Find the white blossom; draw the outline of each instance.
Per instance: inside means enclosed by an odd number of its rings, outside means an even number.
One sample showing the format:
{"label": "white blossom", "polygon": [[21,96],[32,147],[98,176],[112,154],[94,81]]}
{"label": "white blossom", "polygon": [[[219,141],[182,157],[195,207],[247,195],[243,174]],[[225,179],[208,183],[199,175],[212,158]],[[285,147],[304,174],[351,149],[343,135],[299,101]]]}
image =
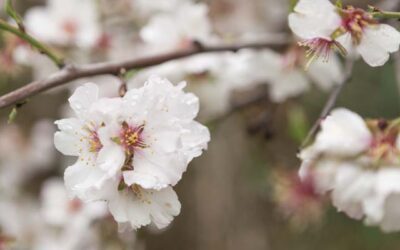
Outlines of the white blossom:
{"label": "white blossom", "polygon": [[147,43],[151,44],[158,48],[165,49],[175,49],[179,47],[184,46],[194,40],[204,41],[211,36],[211,25],[207,15],[208,9],[206,5],[201,3],[194,4],[192,3],[183,3],[173,11],[158,14],[152,17],[147,25],[143,27],[140,33],[141,38]]}
{"label": "white blossom", "polygon": [[364,28],[361,36],[361,40],[356,44],[350,33],[347,33],[337,39],[345,48],[349,51],[355,50],[364,60],[367,63],[371,66],[375,67],[384,65],[389,59],[390,53],[393,53],[399,50],[400,42],[400,33],[394,28],[389,25],[385,24],[372,24]]}
{"label": "white blossom", "polygon": [[28,32],[40,40],[62,46],[76,46],[84,48],[89,48],[95,45],[101,34],[98,12],[96,6],[96,2],[93,0],[70,0],[66,1],[62,0],[48,0],[47,5],[43,7],[34,7],[28,10],[25,17],[25,24]]}
{"label": "white blossom", "polygon": [[[191,160],[200,155],[207,146],[210,136],[208,129],[194,120],[199,110],[198,98],[192,94],[183,92],[185,82],[174,86],[168,80],[152,76],[141,88],[129,90],[123,98],[98,98],[98,87],[90,83],[78,88],[68,101],[78,117],[65,119],[56,122],[61,130],[55,134],[55,144],[58,150],[67,155],[79,156],[78,162],[67,168],[64,176],[67,188],[70,194],[86,201],[104,200],[108,202],[110,210],[117,222],[135,229],[152,222],[161,229],[170,223],[173,217],[179,214],[180,204],[175,193],[172,188],[181,178]],[[139,213],[126,212],[129,208],[136,209]]]}
{"label": "white blossom", "polygon": [[294,10],[295,12],[289,15],[289,25],[293,32],[302,39],[301,45],[308,47],[308,53],[313,58],[321,56],[328,60],[332,49],[335,48],[344,54],[346,49],[349,54],[354,54],[353,50],[362,57],[367,64],[374,67],[383,65],[388,61],[390,53],[398,51],[400,44],[400,33],[394,28],[386,24],[381,24],[369,13],[363,10],[349,6],[343,9],[336,7],[328,0],[300,0],[297,4]]}
{"label": "white blossom", "polygon": [[301,178],[312,174],[318,192],[325,194],[330,193],[333,205],[340,211],[344,212],[350,217],[359,220],[363,219],[365,224],[379,226],[383,231],[388,232],[400,230],[400,214],[398,209],[400,205],[400,186],[398,182],[400,175],[398,156],[400,151],[397,144],[398,138],[398,129],[395,124],[380,120],[365,121],[357,114],[345,109],[336,109],[321,123],[321,130],[317,135],[313,144],[300,153],[300,157],[303,161],[300,171]]}
{"label": "white blossom", "polygon": [[40,120],[35,124],[30,132],[30,137],[23,133],[22,129],[15,125],[0,128],[0,158],[1,162],[0,167],[0,189],[8,192],[12,194],[16,193],[22,186],[33,175],[48,170],[48,169],[54,161],[55,152],[52,143],[52,135],[48,135],[55,131],[50,121],[46,120]]}
{"label": "white blossom", "polygon": [[44,221],[50,225],[59,226],[63,226],[65,227],[71,225],[75,226],[79,225],[86,228],[89,227],[91,222],[95,220],[106,216],[107,214],[106,204],[102,202],[83,203],[79,200],[68,197],[67,191],[62,180],[54,178],[55,179],[50,179],[45,182],[42,187],[41,198],[41,210]]}
{"label": "white blossom", "polygon": [[[35,249],[63,249],[67,250],[80,249],[97,249],[100,242],[93,227],[95,220],[101,219],[108,215],[107,208],[105,202],[100,202],[84,203],[77,199],[70,199],[67,194],[67,191],[61,179],[54,178],[46,181],[43,185],[41,195],[41,208],[40,210],[43,221],[47,226],[46,231],[39,235],[35,240]],[[52,230],[54,226],[59,230]]]}

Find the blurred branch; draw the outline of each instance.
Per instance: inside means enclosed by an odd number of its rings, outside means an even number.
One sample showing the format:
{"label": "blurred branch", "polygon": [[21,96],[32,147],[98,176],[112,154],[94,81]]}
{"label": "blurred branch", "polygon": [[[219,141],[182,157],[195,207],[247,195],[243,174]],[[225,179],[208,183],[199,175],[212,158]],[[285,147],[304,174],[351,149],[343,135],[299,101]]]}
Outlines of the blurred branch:
{"label": "blurred branch", "polygon": [[22,32],[25,32],[25,28],[24,26],[22,17],[16,12],[13,6],[12,1],[13,0],[6,0],[5,7],[6,12],[17,24],[19,28]]}
{"label": "blurred branch", "polygon": [[320,123],[325,119],[334,107],[339,96],[343,88],[351,79],[354,64],[354,60],[348,59],[345,63],[344,77],[341,83],[334,87],[326,103],[319,116],[318,120],[316,120],[300,147],[300,150],[307,146],[312,139],[316,134],[318,131],[320,127]]}
{"label": "blurred branch", "polygon": [[398,11],[400,6],[400,0],[383,0],[376,6],[380,9],[384,9],[394,11]]}
{"label": "blurred branch", "polygon": [[371,13],[374,18],[378,18],[395,19],[400,19],[400,12],[383,11],[378,10]]}
{"label": "blurred branch", "polygon": [[214,53],[230,51],[236,52],[241,49],[253,49],[274,48],[276,49],[286,47],[291,41],[287,39],[271,40],[262,42],[215,46],[209,46],[194,42],[193,45],[188,48],[168,53],[136,59],[125,60],[123,61],[97,63],[79,66],[68,65],[59,71],[51,75],[45,79],[35,81],[0,97],[0,108],[11,106],[39,93],[81,78],[99,75],[110,74],[118,76],[123,68],[125,71],[152,66],[176,59],[185,58],[193,55],[205,53]]}
{"label": "blurred branch", "polygon": [[[396,19],[400,19],[400,12],[398,12],[400,7],[400,0],[383,0],[376,6],[378,7],[370,6],[368,7],[373,11],[372,13],[373,17],[377,18]],[[381,11],[383,10],[389,10],[387,11]]]}
{"label": "blurred branch", "polygon": [[37,49],[40,53],[44,54],[50,58],[60,69],[64,66],[64,61],[56,55],[53,52],[40,42],[31,36],[29,35],[19,28],[14,26],[3,20],[0,20],[0,30],[3,30],[11,33],[17,36],[23,40],[27,42],[33,47]]}

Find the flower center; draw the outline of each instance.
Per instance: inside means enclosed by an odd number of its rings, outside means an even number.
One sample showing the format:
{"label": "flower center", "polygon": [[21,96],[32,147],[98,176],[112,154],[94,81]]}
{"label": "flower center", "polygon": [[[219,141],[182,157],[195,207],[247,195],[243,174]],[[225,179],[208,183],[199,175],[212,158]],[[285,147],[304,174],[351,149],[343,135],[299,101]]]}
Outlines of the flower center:
{"label": "flower center", "polygon": [[73,20],[65,20],[62,24],[61,26],[62,30],[66,32],[67,33],[69,37],[74,37],[76,34],[78,30],[78,26],[76,22]]}
{"label": "flower center", "polygon": [[78,199],[74,198],[76,199],[72,199],[68,204],[68,211],[69,211],[73,213],[79,211],[82,207],[83,206],[82,202]]}
{"label": "flower center", "polygon": [[100,151],[103,146],[101,143],[97,133],[97,131],[90,131],[89,140],[89,151],[93,153],[96,153]]}
{"label": "flower center", "polygon": [[376,121],[371,121],[370,124],[372,124],[373,138],[370,144],[369,150],[368,151],[368,155],[372,157],[375,161],[380,162],[382,161],[388,164],[393,164],[398,162],[400,152],[397,148],[396,143],[399,131],[399,129],[386,121],[382,120],[378,120]]}
{"label": "flower center", "polygon": [[139,149],[147,147],[146,146],[143,139],[144,124],[143,124],[139,126],[131,126],[125,122],[123,122],[122,125],[122,129],[120,135],[120,141],[123,146],[128,153],[133,154],[136,149]]}
{"label": "flower center", "polygon": [[352,37],[353,43],[357,45],[360,44],[362,37],[364,29],[369,26],[377,24],[377,21],[373,19],[372,15],[368,13],[361,9],[355,8],[351,6],[350,6],[345,9],[341,11],[342,19],[342,26],[346,31],[350,33]]}
{"label": "flower center", "polygon": [[324,62],[328,62],[330,55],[333,50],[337,50],[338,51],[344,56],[347,54],[346,50],[341,44],[334,40],[330,40],[323,38],[312,38],[314,39],[305,40],[301,42],[299,42],[299,46],[305,47],[307,48],[306,53],[306,58],[308,58],[305,68],[308,68],[309,66],[312,62],[320,57],[322,57]]}

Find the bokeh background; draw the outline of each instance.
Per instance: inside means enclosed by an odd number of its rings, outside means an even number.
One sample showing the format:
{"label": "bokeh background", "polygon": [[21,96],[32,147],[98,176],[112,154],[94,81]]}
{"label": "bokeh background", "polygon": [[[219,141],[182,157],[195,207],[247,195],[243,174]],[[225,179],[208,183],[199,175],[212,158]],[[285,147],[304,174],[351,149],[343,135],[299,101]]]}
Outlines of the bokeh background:
{"label": "bokeh background", "polygon": [[[308,250],[315,249],[338,250],[393,250],[400,249],[400,233],[384,234],[377,229],[364,226],[361,222],[352,220],[337,211],[323,198],[309,197],[297,189],[294,179],[300,163],[296,156],[298,147],[312,124],[316,120],[329,93],[313,88],[300,96],[276,104],[266,98],[215,121],[202,117],[201,122],[208,124],[212,133],[212,139],[206,152],[191,163],[183,179],[175,188],[182,205],[182,212],[166,230],[158,231],[151,227],[143,228],[132,234],[136,243],[131,246],[124,244],[107,244],[117,237],[117,226],[113,223],[96,225],[106,235],[100,249],[139,249],[156,250],[160,249],[237,250],[256,250],[260,249],[283,250]],[[345,87],[340,95],[337,106],[348,108],[366,117],[377,118],[394,118],[400,115],[400,64],[397,60],[400,55],[396,55],[383,67],[373,69],[360,60],[356,63],[352,79]],[[208,0],[209,12],[215,32],[233,35],[245,32],[263,32],[290,33],[286,21],[291,2],[280,0]],[[71,91],[62,88],[30,98],[29,103],[18,110],[18,115],[11,125],[6,124],[11,109],[1,109],[1,126],[3,138],[10,135],[9,127],[18,128],[21,132],[21,139],[10,139],[1,144],[0,153],[0,168],[11,168],[8,150],[16,143],[28,143],[35,123],[44,119],[51,123],[65,115],[65,103]],[[55,158],[48,167],[26,172],[29,177],[25,179],[19,195],[39,199],[43,181],[54,176],[60,176],[69,160],[49,147],[44,154]],[[0,89],[1,95],[34,79],[31,67],[23,67],[12,73],[0,72]],[[23,15],[30,7],[45,4],[39,0],[15,1],[16,9]],[[384,1],[344,1],[364,8],[368,4],[379,4]],[[233,95],[232,102],[237,103],[244,96],[254,95],[254,90]],[[12,157],[24,158],[29,150],[21,150],[16,146]],[[48,126],[43,130],[52,136],[56,127]],[[2,207],[0,213],[8,214]],[[289,196],[294,192],[295,198]]]}

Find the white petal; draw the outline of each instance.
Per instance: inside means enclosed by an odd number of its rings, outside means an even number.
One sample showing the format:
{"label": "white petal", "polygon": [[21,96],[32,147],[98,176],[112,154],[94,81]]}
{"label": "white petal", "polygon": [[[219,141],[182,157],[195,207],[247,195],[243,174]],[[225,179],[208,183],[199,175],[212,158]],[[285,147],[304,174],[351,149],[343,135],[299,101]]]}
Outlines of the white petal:
{"label": "white petal", "polygon": [[[368,224],[373,225],[377,225],[381,223],[385,223],[389,224],[388,220],[399,218],[400,220],[400,213],[392,210],[391,209],[400,205],[395,203],[400,201],[398,195],[400,195],[400,185],[399,181],[400,175],[400,171],[396,168],[388,168],[390,167],[381,169],[376,175],[377,176],[375,185],[374,190],[374,195],[365,200],[364,205],[364,209],[367,217],[366,220]],[[389,226],[393,228],[393,225]]]}
{"label": "white petal", "polygon": [[190,162],[193,158],[201,155],[203,151],[207,149],[208,142],[210,141],[210,132],[208,128],[197,122],[193,121],[185,126],[185,131],[182,135],[182,143],[184,152],[187,157],[187,161]]}
{"label": "white petal", "polygon": [[114,144],[110,144],[102,147],[102,148],[99,152],[96,161],[96,166],[94,167],[97,167],[101,169],[110,177],[116,176],[118,172],[121,168],[123,165],[125,161],[125,153],[123,149],[120,145]]}
{"label": "white petal", "polygon": [[105,178],[106,174],[103,171],[96,167],[86,165],[84,161],[78,160],[75,164],[69,167],[65,170],[64,177],[65,184],[70,196],[79,198],[85,201],[103,200],[108,198],[113,189],[119,183],[115,183],[116,179]]}
{"label": "white petal", "polygon": [[[158,190],[164,188],[169,185],[175,185],[181,178],[184,171],[186,171],[187,164],[185,158],[180,156],[176,154],[169,154],[165,153],[155,152],[150,149],[145,149],[136,154],[135,154],[133,162],[134,170],[127,175],[125,173],[124,176],[130,177],[124,181],[129,185],[134,184],[138,184],[146,188],[153,188]],[[149,187],[150,180],[155,181]]]}
{"label": "white petal", "polygon": [[389,57],[389,53],[395,52],[399,49],[400,41],[400,34],[397,30],[390,26],[385,24],[379,24],[381,25],[374,26],[370,28],[365,28],[363,36],[361,42],[357,48],[358,51],[366,62],[371,66],[375,67],[384,65],[388,61]]}
{"label": "white petal", "polygon": [[84,118],[86,114],[87,114],[89,110],[91,105],[98,99],[98,93],[99,91],[97,85],[96,85],[92,83],[87,83],[77,88],[74,93],[69,99],[70,107],[74,110],[78,117]]}
{"label": "white petal", "polygon": [[79,150],[81,147],[80,137],[81,139],[80,131],[82,127],[82,123],[77,119],[71,118],[67,119],[59,120],[55,122],[58,126],[61,131],[55,133],[54,138],[54,144],[58,151],[59,151],[65,155],[78,156],[79,154]]}
{"label": "white petal", "polygon": [[367,198],[372,192],[373,187],[375,178],[374,174],[370,172],[362,170],[360,166],[349,164],[343,164],[337,172],[335,183],[335,187],[332,193],[332,199],[334,204],[338,209],[340,211],[344,211],[349,216],[356,219],[361,219],[364,215],[364,211],[362,205],[363,200]]}
{"label": "white petal", "polygon": [[330,89],[335,85],[341,83],[343,79],[343,69],[341,63],[336,55],[332,55],[327,62],[321,60],[317,60],[311,64],[307,72],[312,80],[321,88],[326,91]]}
{"label": "white petal", "polygon": [[271,99],[275,102],[284,102],[287,98],[294,97],[303,93],[309,89],[309,81],[306,77],[304,73],[299,70],[294,69],[288,71],[282,70],[280,75],[278,76],[269,83]]}
{"label": "white petal", "polygon": [[175,192],[171,187],[169,187],[158,191],[154,191],[153,196],[153,201],[150,207],[150,211],[153,223],[160,229],[161,229],[169,225],[173,219],[173,217],[179,215],[181,209],[181,205]]}
{"label": "white petal", "polygon": [[295,8],[295,13],[289,14],[289,26],[295,34],[303,39],[324,38],[329,40],[332,33],[340,26],[341,22],[341,18],[336,11],[334,6],[327,0],[300,0]]}
{"label": "white petal", "polygon": [[171,187],[168,187],[159,191],[144,189],[138,187],[137,191],[139,192],[140,197],[131,191],[120,191],[113,200],[109,202],[110,211],[117,222],[125,224],[127,222],[129,222],[132,228],[136,229],[149,224],[152,222],[159,228],[163,228],[170,224],[174,217],[178,215],[180,212],[181,205],[176,194]]}
{"label": "white petal", "polygon": [[335,109],[321,124],[321,130],[318,134],[315,142],[312,146],[319,152],[342,156],[354,156],[368,148],[371,138],[371,134],[364,121],[359,115],[346,109]]}

